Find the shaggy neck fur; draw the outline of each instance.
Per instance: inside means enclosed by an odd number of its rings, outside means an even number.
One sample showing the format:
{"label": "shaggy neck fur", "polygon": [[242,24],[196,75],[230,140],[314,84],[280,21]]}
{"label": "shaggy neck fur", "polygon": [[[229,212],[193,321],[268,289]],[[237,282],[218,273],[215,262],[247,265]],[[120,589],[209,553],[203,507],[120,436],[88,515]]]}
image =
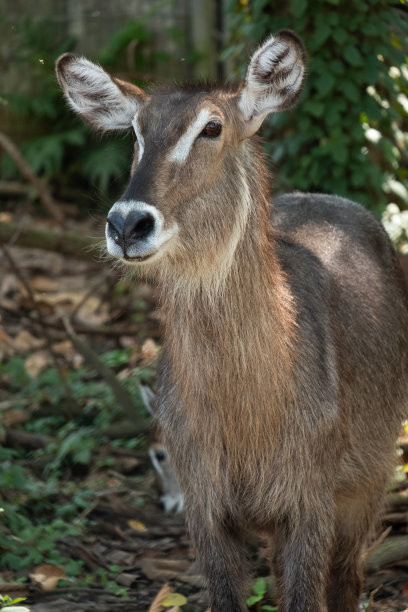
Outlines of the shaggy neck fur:
{"label": "shaggy neck fur", "polygon": [[[290,395],[291,375],[291,363],[295,326],[291,295],[274,250],[274,240],[270,224],[270,203],[266,195],[266,171],[258,159],[258,176],[253,176],[254,163],[252,159],[252,175],[248,175],[250,199],[250,212],[235,248],[228,271],[224,275],[222,283],[216,282],[219,271],[214,265],[204,277],[200,277],[200,269],[195,270],[195,277],[180,265],[171,272],[168,265],[163,269],[160,280],[161,311],[164,322],[164,342],[172,379],[177,382],[179,406],[172,406],[171,411],[181,411],[180,419],[187,436],[204,449],[213,449],[212,453],[202,453],[211,459],[211,471],[215,481],[220,477],[226,462],[234,474],[233,479],[242,486],[246,479],[244,473],[250,464],[253,468],[272,458],[257,456],[258,449],[269,449],[270,432],[279,430],[285,416],[285,402]],[[244,154],[242,168],[246,174]],[[260,469],[260,479],[265,470]]]}

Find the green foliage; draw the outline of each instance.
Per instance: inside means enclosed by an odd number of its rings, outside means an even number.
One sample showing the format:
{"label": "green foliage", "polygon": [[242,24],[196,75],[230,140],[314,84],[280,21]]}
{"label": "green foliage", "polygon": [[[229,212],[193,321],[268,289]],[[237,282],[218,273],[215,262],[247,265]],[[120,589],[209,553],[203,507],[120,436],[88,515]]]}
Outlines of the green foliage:
{"label": "green foliage", "polygon": [[[120,411],[111,388],[93,374],[87,366],[66,372],[66,381],[74,400],[82,407],[81,413],[74,422],[79,437],[79,427],[97,426],[101,431],[107,428],[119,415]],[[15,397],[15,406],[19,408],[18,399],[21,398],[21,408],[28,398],[32,406],[47,406],[62,407],[67,403],[66,390],[61,384],[60,374],[55,367],[50,367],[42,371],[34,378],[30,378],[25,369],[25,360],[20,356],[15,356],[8,362],[0,364],[0,381],[5,381]],[[71,422],[64,425],[65,421],[64,411],[60,410],[58,416],[38,418],[28,425],[31,431],[50,435],[58,427],[58,434],[64,439],[70,432]],[[142,369],[138,368],[132,368],[132,375],[122,383],[134,398],[136,410],[144,410],[139,393],[139,386],[141,378],[150,379],[154,371],[152,367]],[[127,364],[130,356],[130,349],[117,349],[103,353],[100,357],[105,364],[114,369],[118,368]],[[82,439],[79,445],[84,445]]]}
{"label": "green foliage", "polygon": [[1,506],[2,522],[0,528],[0,549],[3,566],[14,570],[18,570],[41,562],[45,559],[52,560],[55,555],[56,542],[63,536],[72,535],[78,535],[81,531],[81,526],[67,524],[58,517],[50,520],[50,514],[52,510],[52,499],[57,491],[55,480],[44,484],[31,476],[28,471],[19,465],[6,460],[0,462],[0,466],[2,497]]}
{"label": "green foliage", "polygon": [[254,610],[259,611],[265,611],[274,612],[279,609],[268,604],[262,604],[263,600],[267,598],[267,586],[265,578],[257,579],[252,588],[254,594],[249,597],[246,602],[249,607]]}
{"label": "green foliage", "polygon": [[1,594],[0,596],[0,609],[1,609],[12,606],[16,604],[26,600],[26,598],[22,598],[20,597],[12,599],[10,596],[6,595],[2,596]]}
{"label": "green foliage", "polygon": [[280,181],[276,188],[283,190],[294,189],[335,193],[358,200],[378,213],[390,199],[408,208],[406,189],[408,182],[407,138],[405,133],[408,101],[408,72],[406,65],[408,23],[389,0],[348,0],[340,4],[338,0],[292,0],[287,3],[268,2],[264,0],[231,0],[230,5],[231,40],[222,57],[238,67],[249,49],[269,34],[288,27],[296,31],[306,44],[309,58],[308,77],[303,98],[293,111],[277,114],[266,123],[263,132],[268,144],[267,149]]}
{"label": "green foliage", "polygon": [[164,608],[181,608],[183,605],[187,604],[187,598],[183,595],[179,593],[175,592],[171,593],[165,597],[161,604]]}
{"label": "green foliage", "polygon": [[[151,40],[152,36],[146,26],[145,22],[140,20],[134,20],[126,23],[120,31],[114,34],[106,44],[100,54],[99,59],[103,65],[114,65],[118,58],[125,52],[129,45],[133,43],[140,48],[145,43]],[[146,70],[147,61],[143,49],[135,57],[135,68],[142,71]]]}
{"label": "green foliage", "polygon": [[[67,399],[57,371],[53,367],[43,371],[34,379],[25,372],[25,360],[21,357],[15,357],[6,363],[0,363],[0,383],[13,394],[15,407],[24,406],[29,398],[33,417],[24,427],[28,431],[49,435],[53,440],[44,448],[32,453],[29,462],[16,450],[0,446],[0,487],[2,494],[0,505],[1,520],[0,527],[0,553],[3,567],[16,571],[41,563],[53,563],[62,566],[68,576],[73,578],[82,574],[82,562],[72,561],[63,556],[58,548],[58,542],[66,536],[79,536],[88,520],[81,514],[94,503],[98,492],[88,486],[84,488],[71,477],[76,469],[82,474],[91,464],[91,460],[101,445],[107,442],[107,433],[112,423],[122,416],[111,388],[86,366],[66,372],[66,382],[80,409],[68,418],[67,413],[59,409]],[[136,419],[137,412],[146,413],[138,391],[141,377],[149,379],[154,371],[150,368],[133,368],[128,381],[122,381],[134,400]],[[101,355],[102,361],[114,369],[129,367],[130,349],[116,349]],[[124,590],[115,583],[115,567],[97,577],[97,581],[115,594],[124,595]],[[116,445],[134,447],[141,442],[137,437],[130,441],[116,440]],[[98,467],[111,467],[107,459],[106,464],[100,463]],[[36,411],[42,411],[45,416],[39,416]]]}

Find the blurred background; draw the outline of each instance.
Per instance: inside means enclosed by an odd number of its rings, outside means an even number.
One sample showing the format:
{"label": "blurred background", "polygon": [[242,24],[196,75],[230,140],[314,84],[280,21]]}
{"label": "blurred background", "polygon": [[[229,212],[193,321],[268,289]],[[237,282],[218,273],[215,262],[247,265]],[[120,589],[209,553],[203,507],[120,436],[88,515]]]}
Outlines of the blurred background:
{"label": "blurred background", "polygon": [[[69,110],[55,81],[55,58],[67,51],[85,55],[115,75],[149,89],[162,82],[207,81],[236,81],[243,78],[251,51],[268,35],[282,28],[293,28],[305,42],[309,54],[308,81],[296,109],[270,117],[261,128],[275,193],[293,190],[336,193],[360,202],[382,220],[403,259],[408,251],[408,0],[215,0],[117,0],[108,4],[99,0],[0,0],[0,609],[23,597],[27,609],[35,611],[129,610],[128,597],[137,610],[161,611],[167,608],[201,612],[207,607],[202,583],[186,533],[177,490],[158,431],[152,430],[147,388],[154,390],[157,361],[160,356],[160,329],[152,286],[135,278],[124,278],[103,260],[103,236],[106,212],[120,195],[128,179],[133,145],[131,134],[95,134]],[[408,606],[408,500],[406,472],[408,439],[402,430],[399,449],[402,460],[390,493],[391,509],[384,519],[387,541],[379,543],[367,565],[368,610],[402,610]],[[256,573],[250,610],[274,610],[273,589],[266,567],[267,552],[256,542],[251,553]],[[165,581],[171,581],[167,591],[159,590]],[[169,487],[176,502],[169,503]]]}
{"label": "blurred background", "polygon": [[[157,82],[203,80],[236,80],[244,75],[248,54],[266,35],[283,27],[295,29],[305,42],[309,55],[309,76],[302,102],[291,112],[272,116],[264,130],[270,160],[279,178],[276,188],[281,190],[296,189],[338,193],[356,199],[380,214],[388,202],[396,202],[402,209],[406,207],[408,178],[406,137],[407,107],[407,3],[376,0],[358,2],[334,0],[294,0],[285,4],[264,0],[209,0],[117,1],[104,6],[100,0],[47,1],[1,0],[0,25],[1,74],[0,93],[0,129],[15,141],[33,170],[42,176],[61,199],[80,201],[89,198],[89,190],[96,197],[115,197],[126,181],[129,163],[129,142],[124,138],[119,139],[95,137],[68,110],[55,83],[54,64],[56,57],[67,50],[83,54],[123,78],[144,86]],[[2,181],[18,180],[19,172],[8,156],[3,154],[1,161]],[[7,185],[2,182],[0,195],[7,195]]]}

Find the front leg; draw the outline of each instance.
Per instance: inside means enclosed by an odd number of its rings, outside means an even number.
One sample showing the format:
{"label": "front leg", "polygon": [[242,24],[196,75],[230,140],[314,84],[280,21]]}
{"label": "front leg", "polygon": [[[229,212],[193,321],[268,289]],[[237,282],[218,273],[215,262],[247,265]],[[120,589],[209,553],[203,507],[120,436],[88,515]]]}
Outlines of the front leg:
{"label": "front leg", "polygon": [[209,601],[211,612],[244,612],[248,610],[246,603],[247,590],[246,585],[247,579],[246,558],[242,536],[239,535],[237,530],[230,526],[209,524],[197,517],[189,519],[190,531],[200,565],[205,576],[209,595]]}
{"label": "front leg", "polygon": [[327,604],[326,591],[333,544],[333,520],[329,513],[321,508],[316,508],[314,512],[309,513],[309,518],[304,517],[295,525],[289,520],[279,526],[275,531],[276,537],[275,541],[276,545],[274,562],[277,576],[280,612],[327,612]]}

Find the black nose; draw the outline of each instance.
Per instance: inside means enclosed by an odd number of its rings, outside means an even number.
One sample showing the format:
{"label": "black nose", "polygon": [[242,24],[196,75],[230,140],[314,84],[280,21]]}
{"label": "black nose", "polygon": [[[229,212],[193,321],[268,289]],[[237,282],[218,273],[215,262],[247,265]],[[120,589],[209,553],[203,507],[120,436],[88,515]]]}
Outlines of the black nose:
{"label": "black nose", "polygon": [[107,220],[109,232],[116,243],[123,243],[126,245],[130,245],[147,236],[154,230],[155,222],[153,215],[145,211],[130,211],[126,217],[122,217],[119,213],[110,213]]}

